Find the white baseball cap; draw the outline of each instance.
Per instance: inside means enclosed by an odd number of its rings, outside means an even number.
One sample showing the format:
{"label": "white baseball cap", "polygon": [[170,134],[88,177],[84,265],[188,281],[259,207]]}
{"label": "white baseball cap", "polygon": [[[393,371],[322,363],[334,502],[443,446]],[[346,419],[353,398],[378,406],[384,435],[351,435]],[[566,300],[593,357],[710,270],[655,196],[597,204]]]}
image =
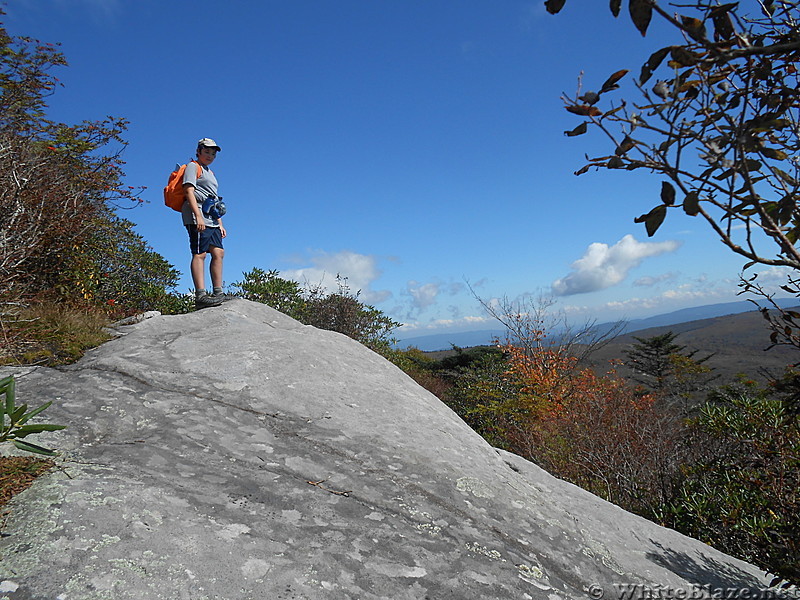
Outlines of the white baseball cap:
{"label": "white baseball cap", "polygon": [[217,143],[213,139],[209,138],[203,138],[198,141],[198,147],[208,147],[215,148],[218,152],[222,150]]}

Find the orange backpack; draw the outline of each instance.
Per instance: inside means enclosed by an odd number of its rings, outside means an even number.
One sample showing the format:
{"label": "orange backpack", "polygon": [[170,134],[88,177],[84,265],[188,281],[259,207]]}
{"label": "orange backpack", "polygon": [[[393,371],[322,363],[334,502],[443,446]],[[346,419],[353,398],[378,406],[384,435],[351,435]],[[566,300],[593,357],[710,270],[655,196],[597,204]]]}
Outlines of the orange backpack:
{"label": "orange backpack", "polygon": [[[176,169],[169,175],[168,184],[164,188],[164,199],[165,205],[179,212],[182,210],[182,206],[185,199],[185,193],[183,187],[183,180],[184,174],[187,164],[182,165],[176,165]],[[194,161],[192,161],[197,167],[197,178],[199,179],[202,174],[202,169],[200,165]]]}

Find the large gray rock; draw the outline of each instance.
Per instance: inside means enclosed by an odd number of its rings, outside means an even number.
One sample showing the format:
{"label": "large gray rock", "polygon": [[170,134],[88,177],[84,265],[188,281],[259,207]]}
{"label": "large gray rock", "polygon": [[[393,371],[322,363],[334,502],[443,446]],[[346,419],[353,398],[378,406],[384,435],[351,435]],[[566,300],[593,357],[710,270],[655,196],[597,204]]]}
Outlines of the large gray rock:
{"label": "large gray rock", "polygon": [[763,590],[768,579],[758,569],[675,532],[646,521],[554,477],[522,459],[492,448],[441,402],[384,359],[345,336],[305,326],[263,305],[236,299],[219,307],[179,316],[157,316],[120,328],[121,337],[100,346],[70,368],[0,368],[0,375],[16,374],[19,399],[34,406],[53,399],[45,421],[69,425],[67,430],[36,438],[65,452],[63,465],[14,499],[0,539],[0,597],[14,600],[233,599],[549,599],[630,597],[701,597],[711,589]]}

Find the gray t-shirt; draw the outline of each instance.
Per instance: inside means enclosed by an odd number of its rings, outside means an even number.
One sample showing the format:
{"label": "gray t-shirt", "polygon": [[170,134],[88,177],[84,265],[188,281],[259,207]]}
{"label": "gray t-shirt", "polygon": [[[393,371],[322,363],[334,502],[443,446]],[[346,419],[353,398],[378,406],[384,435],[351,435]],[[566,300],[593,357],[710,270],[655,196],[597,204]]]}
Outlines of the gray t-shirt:
{"label": "gray t-shirt", "polygon": [[[199,178],[197,176],[197,162],[189,162],[184,172],[183,184],[192,184],[195,188],[195,196],[198,206],[202,209],[203,202],[209,197],[216,197],[218,188],[218,183],[213,173],[208,167],[201,165],[201,174]],[[188,201],[184,201],[182,208],[182,219],[184,225],[196,224],[194,214],[189,205]],[[219,221],[204,214],[204,219],[206,227],[219,227]]]}

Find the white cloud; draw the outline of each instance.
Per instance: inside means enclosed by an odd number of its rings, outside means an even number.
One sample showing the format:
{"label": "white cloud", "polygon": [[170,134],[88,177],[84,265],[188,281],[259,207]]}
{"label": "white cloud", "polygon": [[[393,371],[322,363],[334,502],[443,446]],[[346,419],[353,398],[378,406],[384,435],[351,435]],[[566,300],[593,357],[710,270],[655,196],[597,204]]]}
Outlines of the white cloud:
{"label": "white cloud", "polygon": [[483,316],[467,316],[456,319],[438,319],[423,323],[417,322],[412,322],[404,323],[400,329],[403,335],[422,333],[463,331],[490,328],[492,327],[499,328],[497,321],[492,318]]}
{"label": "white cloud", "polygon": [[[764,270],[758,271],[758,275],[756,282],[764,284],[769,283],[782,284],[786,283],[787,276],[788,277],[795,274],[794,270],[786,267],[769,267]],[[749,279],[753,274],[745,271],[744,275],[746,279]],[[753,269],[754,272],[757,269]]]}
{"label": "white cloud", "polygon": [[676,273],[665,273],[661,275],[656,277],[648,276],[644,276],[634,281],[633,284],[634,286],[643,287],[651,287],[665,281],[674,280],[676,277]]}
{"label": "white cloud", "polygon": [[421,284],[415,281],[409,281],[407,285],[407,292],[412,298],[412,302],[413,306],[417,311],[421,311],[435,303],[436,299],[440,292],[440,285],[436,283],[431,283]]}
{"label": "white cloud", "polygon": [[469,283],[468,285],[473,288],[480,288],[484,286],[489,283],[489,279],[484,277],[473,283]]}
{"label": "white cloud", "polygon": [[[412,321],[418,318],[419,314],[436,304],[442,296],[454,297],[463,293],[466,287],[462,282],[441,282],[437,281],[425,283],[412,280],[407,282],[406,290],[401,294],[410,298],[410,303],[403,309],[397,308],[403,312],[405,320]],[[461,309],[454,305],[441,310],[447,310],[454,318],[460,318]]]}
{"label": "white cloud", "polygon": [[721,280],[698,285],[696,283],[684,284],[650,297],[634,297],[621,300],[607,302],[603,304],[589,307],[572,305],[564,307],[565,312],[569,315],[576,318],[589,316],[604,321],[610,321],[620,318],[639,318],[655,314],[671,312],[679,309],[711,303],[736,301],[742,299],[737,296],[737,287],[734,282]]}
{"label": "white cloud", "polygon": [[566,276],[555,281],[552,285],[553,294],[557,296],[566,296],[597,291],[611,287],[623,281],[627,276],[630,270],[639,265],[646,258],[674,251],[681,245],[678,241],[654,242],[639,242],[631,235],[626,235],[612,247],[602,243],[594,243],[589,246],[583,257],[571,264],[573,271]]}
{"label": "white cloud", "polygon": [[663,298],[669,300],[684,300],[707,299],[717,294],[714,290],[701,290],[693,289],[687,284],[676,289],[665,291],[662,295]]}
{"label": "white cloud", "polygon": [[371,284],[380,277],[382,272],[378,267],[378,262],[376,257],[345,250],[335,253],[329,253],[321,251],[307,259],[312,266],[298,269],[282,271],[280,276],[297,281],[314,285],[321,285],[328,292],[335,292],[338,288],[336,278],[337,274],[345,279],[351,293],[361,292],[360,299],[369,304],[375,304],[386,300],[392,296],[391,292],[387,290],[374,291],[370,289]]}

